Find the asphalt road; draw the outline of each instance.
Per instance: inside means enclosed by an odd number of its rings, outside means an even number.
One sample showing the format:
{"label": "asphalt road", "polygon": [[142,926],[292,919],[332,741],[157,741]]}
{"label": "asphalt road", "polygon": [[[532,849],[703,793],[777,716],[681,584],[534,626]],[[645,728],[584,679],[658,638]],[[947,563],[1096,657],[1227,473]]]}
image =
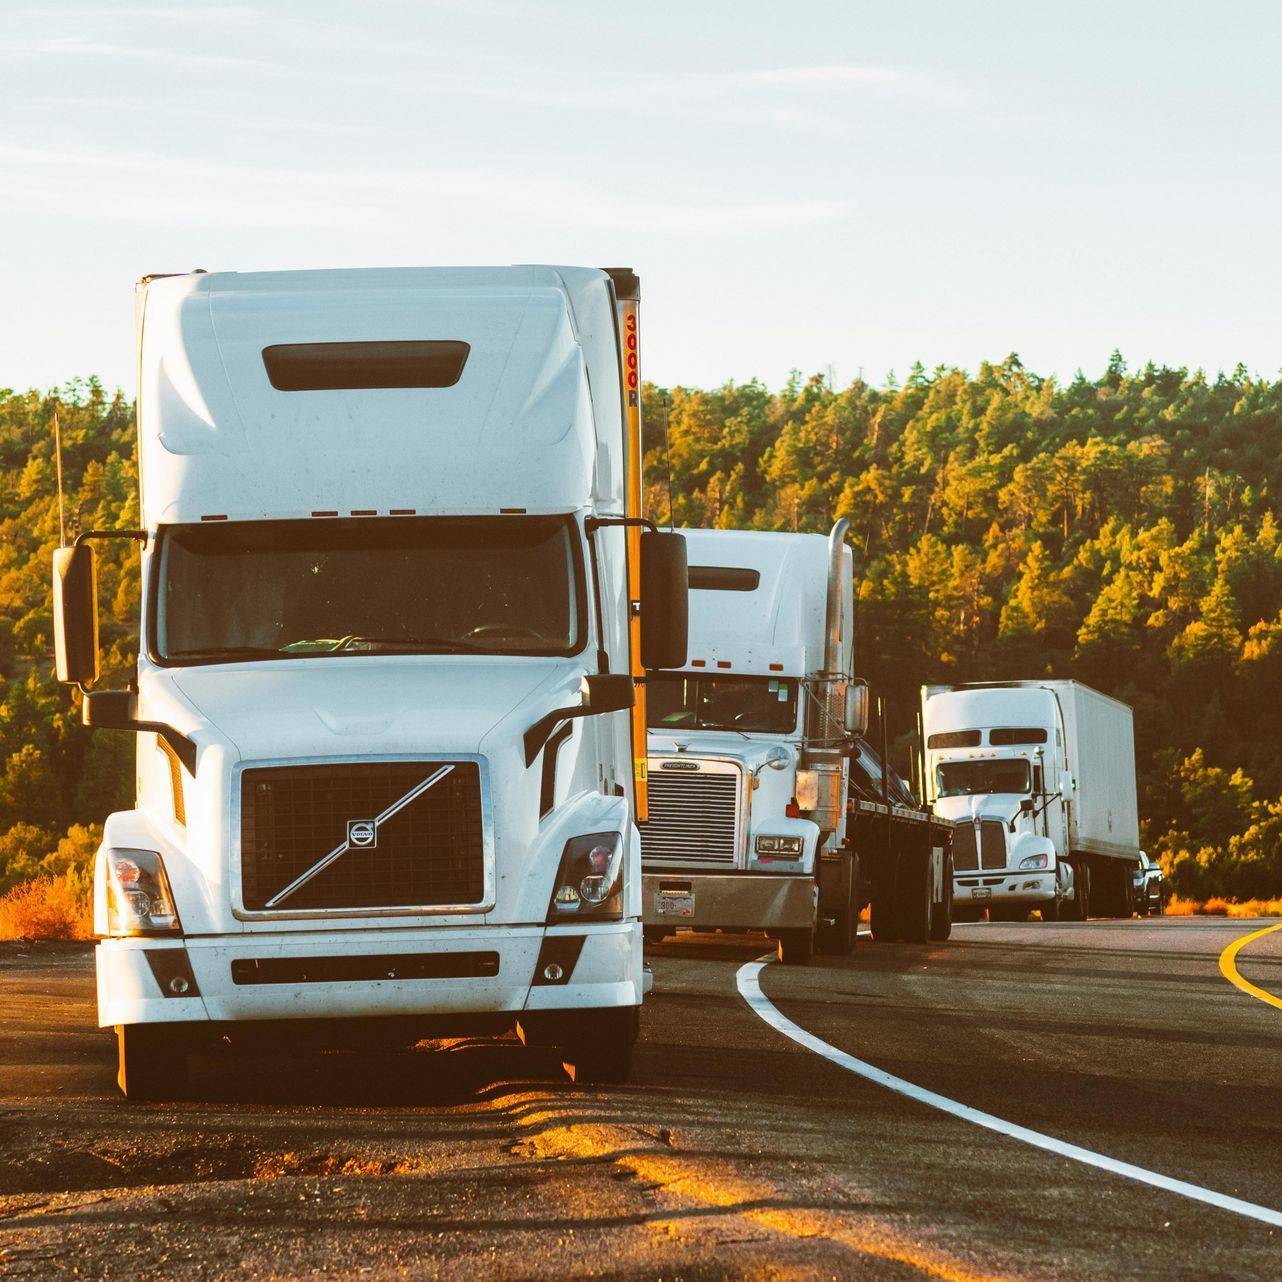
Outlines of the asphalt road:
{"label": "asphalt road", "polygon": [[[657,988],[646,1006],[634,1082],[625,1089],[575,1088],[555,1064],[509,1044],[459,1042],[421,1047],[409,1055],[196,1060],[193,1100],[173,1105],[130,1105],[114,1091],[114,1042],[94,1028],[92,962],[85,949],[0,945],[0,966],[0,1278],[579,1278],[698,1280],[720,1278],[1282,1278],[1282,1228],[1092,1168],[935,1110],[861,1078],[780,1034],[748,1006],[735,985],[739,968],[765,952],[761,939],[683,936],[651,950]],[[761,972],[761,990],[780,1014],[840,1050],[941,1095],[1102,1154],[1268,1208],[1282,1210],[1282,1011],[1231,986],[1217,968],[1222,949],[1264,923],[1205,919],[959,926],[948,945],[859,945],[853,957]],[[1282,996],[1282,930],[1253,941],[1237,958],[1243,977]]]}

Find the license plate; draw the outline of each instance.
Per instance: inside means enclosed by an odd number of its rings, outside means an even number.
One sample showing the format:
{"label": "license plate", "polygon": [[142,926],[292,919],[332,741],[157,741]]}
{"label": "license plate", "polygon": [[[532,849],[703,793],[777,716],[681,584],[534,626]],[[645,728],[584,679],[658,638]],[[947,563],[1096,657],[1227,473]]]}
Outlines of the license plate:
{"label": "license plate", "polygon": [[658,891],[655,897],[655,910],[657,915],[681,917],[693,917],[695,908],[695,896],[693,892]]}
{"label": "license plate", "polygon": [[971,892],[972,899],[987,899],[991,898],[992,894],[991,888],[974,888]]}

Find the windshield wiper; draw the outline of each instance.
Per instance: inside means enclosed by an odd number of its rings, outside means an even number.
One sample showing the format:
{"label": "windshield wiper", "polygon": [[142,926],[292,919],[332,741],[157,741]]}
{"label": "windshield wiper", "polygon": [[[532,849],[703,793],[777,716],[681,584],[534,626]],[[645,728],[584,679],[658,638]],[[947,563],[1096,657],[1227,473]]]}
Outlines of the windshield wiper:
{"label": "windshield wiper", "polygon": [[213,647],[212,648],[171,651],[163,657],[170,660],[181,659],[206,659],[252,657],[278,657],[282,651],[273,648],[250,646]]}
{"label": "windshield wiper", "polygon": [[496,650],[457,638],[431,637],[376,637],[349,635],[338,641],[328,653],[348,652],[358,644],[389,648],[398,647],[430,647],[434,649],[454,650],[465,653],[488,654],[496,654]]}

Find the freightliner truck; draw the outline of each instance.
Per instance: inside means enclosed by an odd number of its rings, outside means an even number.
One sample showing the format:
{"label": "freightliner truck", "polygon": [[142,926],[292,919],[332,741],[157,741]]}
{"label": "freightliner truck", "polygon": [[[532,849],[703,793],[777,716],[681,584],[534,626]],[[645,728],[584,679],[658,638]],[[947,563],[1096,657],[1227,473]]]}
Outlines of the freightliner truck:
{"label": "freightliner truck", "polygon": [[1084,920],[1088,914],[1130,917],[1133,907],[1133,875],[1140,856],[1132,711],[1126,704],[1069,679],[924,686],[922,694],[929,796],[938,812],[959,822],[954,848],[955,919],[976,919],[986,911],[993,920],[1021,920],[1030,909],[1039,909],[1043,919]]}
{"label": "freightliner truck", "polygon": [[901,783],[860,737],[866,728],[868,687],[854,678],[853,566],[843,519],[824,535],[695,529],[685,531],[690,565],[690,659],[681,671],[653,672],[647,678],[650,810],[642,831],[645,928],[651,943],[680,928],[765,931],[775,939],[785,963],[806,963],[814,950],[840,954],[853,948],[860,907],[871,899],[874,935],[880,939],[946,939],[949,929],[949,849],[952,827],[923,812]]}
{"label": "freightliner truck", "polygon": [[[685,557],[680,535],[640,530],[636,278],[629,270],[535,267],[198,274],[145,278],[138,287],[140,529],[86,532],[54,555],[57,675],[82,688],[85,724],[136,733],[136,808],[108,816],[94,874],[98,1020],[118,1033],[120,1087],[130,1096],[159,1097],[181,1091],[191,1050],[210,1041],[410,1045],[425,1036],[512,1031],[555,1050],[582,1079],[619,1080],[627,1074],[644,986],[637,812],[644,809],[644,723],[634,677],[685,660]],[[135,671],[122,689],[99,690],[94,545],[102,537],[133,537],[142,551],[141,633]]]}

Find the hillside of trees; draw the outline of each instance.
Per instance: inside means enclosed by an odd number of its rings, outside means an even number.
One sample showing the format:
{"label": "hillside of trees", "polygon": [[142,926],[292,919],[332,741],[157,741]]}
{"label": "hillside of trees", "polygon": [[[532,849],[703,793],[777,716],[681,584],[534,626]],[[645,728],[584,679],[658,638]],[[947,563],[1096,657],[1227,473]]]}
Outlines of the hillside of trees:
{"label": "hillside of trees", "polygon": [[[1282,894],[1282,532],[1273,504],[1282,490],[1282,381],[1147,366],[1133,373],[1116,353],[1101,377],[1062,383],[1032,374],[1014,355],[975,372],[914,367],[905,380],[835,389],[823,378],[795,375],[777,393],[756,382],[707,390],[644,388],[647,512],[659,522],[825,532],[839,515],[850,519],[856,553],[859,669],[886,698],[896,742],[905,750],[923,681],[1075,676],[1135,707],[1144,838],[1182,896],[1250,898]],[[59,534],[53,430],[56,410],[62,432],[67,530],[131,526],[138,520],[131,405],[89,379],[49,393],[0,393],[0,891],[35,874],[76,868],[91,851],[102,816],[129,801],[133,738],[83,730],[69,694],[51,681],[49,565]],[[138,614],[137,551],[123,542],[99,545],[105,682],[127,673]]]}

